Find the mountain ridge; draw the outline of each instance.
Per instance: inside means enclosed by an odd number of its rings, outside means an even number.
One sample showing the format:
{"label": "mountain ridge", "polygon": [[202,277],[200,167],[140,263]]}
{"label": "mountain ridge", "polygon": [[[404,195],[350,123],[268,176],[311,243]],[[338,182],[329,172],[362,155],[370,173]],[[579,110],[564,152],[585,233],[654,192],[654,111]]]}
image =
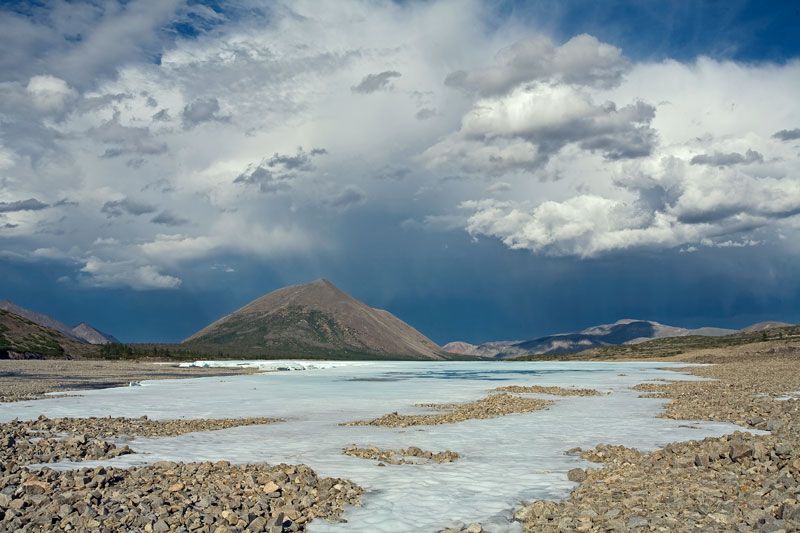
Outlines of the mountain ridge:
{"label": "mountain ridge", "polygon": [[572,353],[604,346],[626,344],[634,344],[660,338],[697,335],[702,336],[722,336],[736,333],[740,330],[706,327],[692,329],[666,325],[655,321],[625,318],[610,324],[603,324],[589,327],[579,331],[554,334],[523,341],[494,341],[478,344],[473,344],[462,341],[455,341],[444,345],[443,350],[460,355],[468,355],[487,358],[504,359],[532,355],[552,355]]}
{"label": "mountain ridge", "polygon": [[4,310],[26,319],[40,326],[57,331],[63,335],[79,342],[84,342],[90,344],[103,344],[118,343],[119,341],[111,335],[104,333],[85,322],[82,322],[75,327],[71,327],[45,314],[30,310],[19,305],[9,300],[0,300],[0,310]]}

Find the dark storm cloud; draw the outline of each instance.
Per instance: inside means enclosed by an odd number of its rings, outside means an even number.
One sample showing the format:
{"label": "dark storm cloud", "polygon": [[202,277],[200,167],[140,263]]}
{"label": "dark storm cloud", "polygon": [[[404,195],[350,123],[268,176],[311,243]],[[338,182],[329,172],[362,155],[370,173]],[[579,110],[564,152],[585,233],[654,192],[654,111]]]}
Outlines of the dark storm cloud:
{"label": "dark storm cloud", "polygon": [[136,216],[153,213],[157,210],[155,206],[145,203],[129,199],[130,198],[123,198],[125,199],[114,201],[109,201],[104,204],[101,210],[108,218],[112,218],[121,216],[125,214]]}
{"label": "dark storm cloud", "polygon": [[267,161],[267,166],[271,168],[282,166],[286,170],[310,170],[313,168],[312,163],[312,159],[317,156],[327,154],[327,150],[320,148],[313,148],[310,152],[306,152],[300,147],[295,155],[281,154],[276,153]]}
{"label": "dark storm cloud", "polygon": [[436,110],[428,108],[423,108],[418,110],[415,116],[418,120],[426,120],[431,118],[436,115]]}
{"label": "dark storm cloud", "polygon": [[120,122],[119,113],[115,113],[113,118],[99,126],[89,130],[89,135],[99,142],[110,145],[100,157],[105,158],[113,158],[128,155],[157,155],[165,153],[168,148],[165,142],[159,141],[147,127],[124,126]]}
{"label": "dark storm cloud", "polygon": [[714,152],[713,154],[700,154],[693,157],[689,162],[693,165],[702,165],[723,167],[741,164],[762,163],[764,159],[762,154],[754,150],[748,149],[745,154],[735,152],[729,153]]}
{"label": "dark storm cloud", "polygon": [[180,226],[188,224],[189,220],[186,219],[173,214],[165,210],[160,213],[151,219],[152,223],[164,225],[169,226]]}
{"label": "dark storm cloud", "polygon": [[281,154],[276,152],[271,157],[266,158],[256,165],[251,165],[234,179],[234,183],[251,184],[258,185],[261,192],[270,193],[285,191],[291,188],[290,182],[298,176],[298,174],[314,170],[313,160],[318,156],[328,154],[324,148],[314,148],[307,152],[300,146],[295,154]]}
{"label": "dark storm cloud", "polygon": [[152,120],[157,121],[168,121],[170,120],[170,116],[168,110],[165,108],[152,115]]}
{"label": "dark storm cloud", "polygon": [[217,98],[209,98],[207,99],[198,99],[186,105],[182,112],[182,116],[185,127],[190,128],[205,122],[218,121],[228,121],[229,117],[219,115],[220,107]]}
{"label": "dark storm cloud", "polygon": [[35,211],[44,209],[50,206],[34,198],[28,198],[30,199],[10,202],[0,202],[0,213],[16,212],[23,211]]}
{"label": "dark storm cloud", "polygon": [[387,90],[392,88],[391,79],[396,78],[401,76],[401,73],[396,71],[385,71],[378,73],[370,74],[363,78],[358,85],[351,87],[351,90],[355,93],[370,94],[378,91]]}
{"label": "dark storm cloud", "polygon": [[365,193],[359,188],[352,185],[348,185],[343,189],[332,197],[327,203],[332,207],[343,210],[353,206],[358,205],[364,202],[366,198]]}
{"label": "dark storm cloud", "polygon": [[787,141],[800,139],[800,128],[796,128],[789,130],[787,129],[781,130],[773,134],[772,137],[783,141]]}

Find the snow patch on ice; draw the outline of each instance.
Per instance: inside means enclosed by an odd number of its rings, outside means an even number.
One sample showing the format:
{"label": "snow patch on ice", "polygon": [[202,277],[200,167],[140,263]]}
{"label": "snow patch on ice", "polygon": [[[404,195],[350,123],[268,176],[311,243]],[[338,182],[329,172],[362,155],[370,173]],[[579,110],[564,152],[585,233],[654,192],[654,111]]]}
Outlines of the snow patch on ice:
{"label": "snow patch on ice", "polygon": [[224,368],[251,368],[265,371],[292,371],[321,370],[353,366],[362,366],[370,363],[363,361],[330,361],[308,360],[200,360],[196,361],[180,363],[179,367]]}

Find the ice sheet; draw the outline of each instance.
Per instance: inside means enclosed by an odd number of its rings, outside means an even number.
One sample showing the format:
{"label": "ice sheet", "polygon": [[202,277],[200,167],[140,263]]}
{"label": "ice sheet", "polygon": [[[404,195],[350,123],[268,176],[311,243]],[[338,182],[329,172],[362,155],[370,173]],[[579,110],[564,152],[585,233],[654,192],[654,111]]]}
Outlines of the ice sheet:
{"label": "ice sheet", "polygon": [[[82,395],[0,405],[0,419],[69,416],[148,416],[156,418],[183,418],[266,416],[287,418],[285,423],[191,434],[173,438],[137,439],[129,443],[138,454],[120,457],[105,464],[128,465],[159,460],[193,461],[226,459],[235,462],[306,463],[323,475],[348,478],[368,489],[362,507],[350,508],[345,514],[348,524],[311,523],[311,532],[360,531],[383,532],[433,531],[461,522],[481,521],[492,531],[512,531],[518,526],[505,519],[520,501],[541,498],[558,498],[567,495],[573,484],[566,479],[566,470],[587,464],[578,458],[564,455],[564,451],[575,446],[590,447],[605,441],[650,449],[671,441],[703,438],[731,432],[737,428],[731,424],[676,421],[656,418],[665,400],[639,397],[630,387],[645,380],[691,378],[659,369],[670,365],[664,363],[456,362],[364,362],[291,372],[146,382],[140,387],[87,391]],[[449,425],[398,429],[338,426],[339,422],[375,417],[392,411],[415,412],[414,403],[467,401],[482,397],[489,389],[508,384],[532,384],[588,387],[611,393],[603,396],[562,398],[549,410]],[[397,448],[415,446],[434,451],[450,449],[463,455],[458,462],[438,465],[392,465],[377,468],[376,462],[342,455],[342,447],[352,444]]]}

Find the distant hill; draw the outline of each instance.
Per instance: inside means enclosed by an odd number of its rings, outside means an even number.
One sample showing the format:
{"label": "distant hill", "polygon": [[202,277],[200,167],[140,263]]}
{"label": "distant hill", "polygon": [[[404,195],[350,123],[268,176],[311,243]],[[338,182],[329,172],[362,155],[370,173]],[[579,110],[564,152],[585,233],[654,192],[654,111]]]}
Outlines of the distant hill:
{"label": "distant hill", "polygon": [[634,344],[658,338],[689,336],[720,336],[736,333],[736,330],[717,328],[706,328],[690,329],[670,326],[647,320],[624,319],[611,324],[605,324],[591,327],[578,332],[551,335],[524,341],[497,341],[476,345],[458,341],[446,344],[444,349],[457,354],[502,359],[539,354],[559,354],[574,353],[598,347],[611,345]]}
{"label": "distant hill", "polygon": [[101,344],[118,343],[119,341],[112,336],[104,333],[85,323],[82,323],[74,327],[70,327],[63,323],[44,314],[29,310],[18,305],[8,300],[2,300],[0,303],[0,310],[4,310],[25,318],[40,326],[58,331],[65,336],[81,342],[85,342],[91,344]]}
{"label": "distant hill", "polygon": [[79,341],[54,329],[39,325],[26,318],[0,308],[0,359],[28,359],[61,358],[71,359],[97,355],[99,348]]}
{"label": "distant hill", "polygon": [[413,328],[387,311],[370,307],[346,294],[327,280],[321,279],[310,283],[282,288],[257,299],[238,310],[220,319],[183,341],[182,346],[207,353],[240,354],[247,357],[284,355],[288,357],[301,357],[305,355],[327,355],[333,357],[364,356],[427,359],[442,359],[448,356],[440,347]]}
{"label": "distant hill", "polygon": [[101,345],[104,344],[119,343],[119,341],[112,335],[102,332],[99,330],[84,322],[83,322],[71,329],[72,334],[90,344],[97,344]]}
{"label": "distant hill", "polygon": [[793,325],[785,322],[775,321],[767,321],[763,322],[756,323],[742,329],[741,332],[759,332],[771,329],[778,328],[783,328],[792,326]]}

